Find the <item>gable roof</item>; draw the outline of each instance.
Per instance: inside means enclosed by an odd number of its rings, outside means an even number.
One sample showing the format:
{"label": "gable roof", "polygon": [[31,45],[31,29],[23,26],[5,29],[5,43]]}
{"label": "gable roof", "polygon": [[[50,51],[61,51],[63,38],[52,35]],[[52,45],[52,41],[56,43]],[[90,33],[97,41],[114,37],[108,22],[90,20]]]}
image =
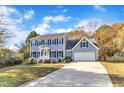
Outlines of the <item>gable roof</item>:
{"label": "gable roof", "polygon": [[65,33],[58,33],[54,34],[50,34],[44,35],[40,35],[30,39],[31,40],[37,40],[44,39],[49,38],[47,39],[52,38],[63,37],[67,34]]}
{"label": "gable roof", "polygon": [[[87,37],[83,37],[72,49],[72,50],[84,39],[86,39],[91,45],[97,49],[99,48],[93,43],[96,43],[92,41],[94,40],[90,39],[85,38]],[[93,40],[91,41],[89,40]]]}
{"label": "gable roof", "polygon": [[78,40],[67,40],[66,43],[66,50],[69,50],[73,48],[80,40],[81,39],[76,39]]}
{"label": "gable roof", "polygon": [[72,48],[72,50],[84,39],[85,39],[93,46],[97,49],[99,48],[96,46],[96,41],[93,39],[88,39],[85,37],[81,38],[83,39],[71,40],[67,40],[66,43],[66,50],[71,50]]}

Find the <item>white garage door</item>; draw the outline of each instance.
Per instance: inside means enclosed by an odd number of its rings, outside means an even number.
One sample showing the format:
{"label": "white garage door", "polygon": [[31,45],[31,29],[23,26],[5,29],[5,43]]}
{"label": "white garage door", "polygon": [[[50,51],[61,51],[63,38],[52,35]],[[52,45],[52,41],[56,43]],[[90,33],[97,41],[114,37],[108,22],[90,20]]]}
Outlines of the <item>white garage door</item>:
{"label": "white garage door", "polygon": [[95,52],[75,52],[74,55],[74,61],[95,61]]}

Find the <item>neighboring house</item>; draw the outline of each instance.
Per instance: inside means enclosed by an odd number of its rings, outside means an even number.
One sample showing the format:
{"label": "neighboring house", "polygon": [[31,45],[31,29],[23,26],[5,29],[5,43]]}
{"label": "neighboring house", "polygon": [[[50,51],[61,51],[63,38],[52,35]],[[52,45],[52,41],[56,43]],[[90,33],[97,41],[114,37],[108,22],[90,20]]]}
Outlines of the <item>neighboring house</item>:
{"label": "neighboring house", "polygon": [[54,60],[63,59],[67,56],[71,57],[73,61],[96,61],[98,57],[98,52],[97,54],[98,49],[95,44],[96,42],[92,39],[88,39],[85,37],[79,40],[80,39],[72,40],[67,40],[66,35],[67,37],[67,33],[62,33],[60,34],[55,34],[43,35],[37,36],[31,39],[29,40],[31,40],[30,47],[30,57],[31,57],[38,61],[37,62],[42,59],[43,60],[47,59]]}

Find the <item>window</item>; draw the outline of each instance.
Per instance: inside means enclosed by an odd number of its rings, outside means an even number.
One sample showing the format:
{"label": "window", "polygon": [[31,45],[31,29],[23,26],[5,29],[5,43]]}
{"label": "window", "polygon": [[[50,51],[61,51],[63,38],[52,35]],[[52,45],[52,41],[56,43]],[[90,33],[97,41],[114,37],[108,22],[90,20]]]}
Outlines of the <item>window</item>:
{"label": "window", "polygon": [[38,50],[38,57],[40,57],[40,52]]}
{"label": "window", "polygon": [[57,37],[56,42],[58,45],[58,39]]}
{"label": "window", "polygon": [[63,43],[63,37],[62,39],[62,45]]}
{"label": "window", "polygon": [[45,43],[43,44],[48,45],[48,41],[46,40],[44,40]]}
{"label": "window", "polygon": [[32,41],[32,46],[35,46],[35,41]]}
{"label": "window", "polygon": [[56,51],[51,51],[51,57],[56,57]]}
{"label": "window", "polygon": [[53,51],[51,51],[51,57],[55,57],[55,52]]}
{"label": "window", "polygon": [[63,57],[63,51],[58,51],[58,57]]}
{"label": "window", "polygon": [[55,44],[55,39],[53,39],[52,42],[52,44]]}
{"label": "window", "polygon": [[41,40],[41,45],[44,45],[45,42],[43,41],[45,40]]}
{"label": "window", "polygon": [[39,45],[41,45],[41,41],[39,41]]}
{"label": "window", "polygon": [[48,45],[51,45],[51,41],[52,40],[48,39]]}
{"label": "window", "polygon": [[63,44],[63,38],[59,39],[58,38],[58,43],[61,44]]}
{"label": "window", "polygon": [[37,42],[37,47],[39,44],[38,43],[38,39]]}
{"label": "window", "polygon": [[41,56],[43,56],[43,49],[41,52]]}
{"label": "window", "polygon": [[38,46],[38,40],[35,41],[35,46]]}
{"label": "window", "polygon": [[39,44],[40,45],[44,45],[45,43],[44,39],[43,41],[42,39]]}
{"label": "window", "polygon": [[82,45],[82,47],[86,47],[86,42],[83,42]]}
{"label": "window", "polygon": [[82,48],[83,47],[88,47],[88,42],[86,41],[84,41],[80,43],[80,47]]}
{"label": "window", "polygon": [[31,53],[34,55],[32,55],[35,59],[36,57],[36,52]]}
{"label": "window", "polygon": [[57,43],[57,39],[55,39],[55,46]]}
{"label": "window", "polygon": [[59,38],[58,43],[61,44],[62,42],[61,38],[60,40]]}

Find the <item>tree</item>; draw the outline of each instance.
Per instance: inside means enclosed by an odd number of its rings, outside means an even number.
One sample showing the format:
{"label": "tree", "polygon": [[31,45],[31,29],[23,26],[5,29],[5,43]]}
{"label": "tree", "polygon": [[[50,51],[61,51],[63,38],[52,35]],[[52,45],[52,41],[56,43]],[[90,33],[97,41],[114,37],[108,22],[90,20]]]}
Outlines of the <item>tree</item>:
{"label": "tree", "polygon": [[124,43],[124,23],[118,23],[114,24],[110,25],[112,26],[108,25],[103,25],[98,28],[94,34],[94,37],[97,42],[99,49],[99,51],[100,55],[105,56],[112,56],[116,53],[120,53],[118,54],[123,55]]}
{"label": "tree", "polygon": [[0,12],[0,50],[2,48],[7,41],[7,40],[13,36],[9,31],[7,28],[8,24],[9,26],[9,21],[8,23],[6,16],[5,17],[4,12],[1,7]]}
{"label": "tree", "polygon": [[25,41],[26,44],[29,44],[30,43],[30,39],[36,36],[38,36],[38,34],[34,31],[30,32],[30,33],[27,37]]}
{"label": "tree", "polygon": [[94,37],[98,44],[98,47],[100,47],[104,45],[105,44],[107,44],[109,39],[108,40],[109,36],[109,35],[106,34],[109,32],[110,26],[108,25],[101,25],[96,31],[94,34]]}
{"label": "tree", "polygon": [[84,36],[87,37],[88,37],[88,35],[83,29],[83,27],[79,27],[77,28],[73,31],[72,31],[67,34],[67,38],[70,40],[76,39],[80,39],[84,37]]}
{"label": "tree", "polygon": [[25,59],[29,58],[30,54],[29,52],[30,50],[30,39],[36,36],[38,36],[38,34],[34,31],[30,32],[30,33],[27,37],[24,44],[22,44],[22,45],[19,52],[22,53],[24,59]]}
{"label": "tree", "polygon": [[14,52],[6,48],[2,48],[0,51],[0,57],[12,57],[14,54]]}
{"label": "tree", "polygon": [[96,20],[87,21],[89,22],[85,25],[85,29],[86,28],[88,32],[88,35],[91,39],[93,36],[93,34],[97,29],[100,25],[101,24],[105,24],[100,20],[96,19]]}

